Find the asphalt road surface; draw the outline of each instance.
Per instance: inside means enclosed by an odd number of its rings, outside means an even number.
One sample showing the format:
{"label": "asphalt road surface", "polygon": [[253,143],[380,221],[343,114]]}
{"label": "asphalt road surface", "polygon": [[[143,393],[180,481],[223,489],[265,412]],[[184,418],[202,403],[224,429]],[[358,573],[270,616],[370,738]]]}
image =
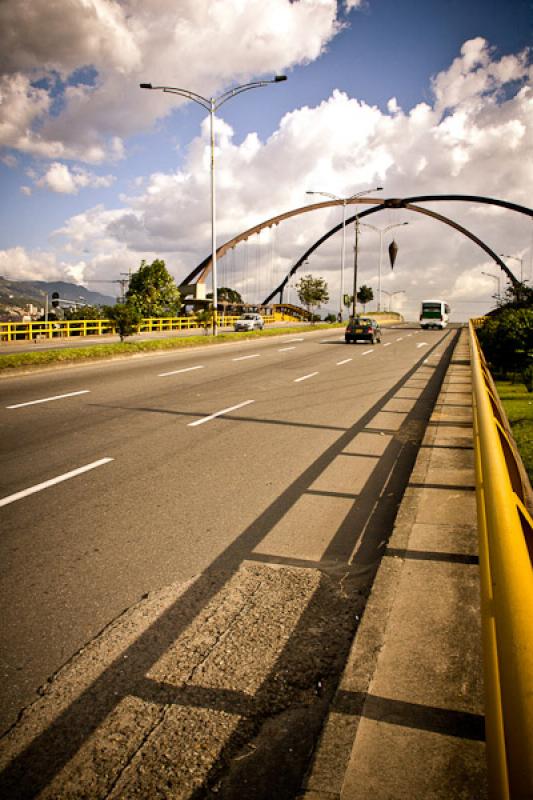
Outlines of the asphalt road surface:
{"label": "asphalt road surface", "polygon": [[436,394],[455,331],[426,331],[406,326],[383,331],[383,343],[346,345],[340,330],[232,343],[222,346],[143,356],[77,367],[64,367],[0,380],[0,593],[2,608],[0,639],[2,697],[0,730],[5,730],[57,670],[116,617],[151,592],[202,573],[212,565],[251,557],[270,563],[323,565],[352,562],[364,573],[374,569],[390,529]]}

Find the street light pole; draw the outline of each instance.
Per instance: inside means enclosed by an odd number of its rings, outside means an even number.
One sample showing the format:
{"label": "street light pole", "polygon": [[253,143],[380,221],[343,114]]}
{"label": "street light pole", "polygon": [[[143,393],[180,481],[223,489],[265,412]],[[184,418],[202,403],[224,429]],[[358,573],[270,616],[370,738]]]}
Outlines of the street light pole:
{"label": "street light pole", "polygon": [[216,243],[216,211],[215,178],[215,141],[214,130],[215,114],[222,105],[233,97],[243,92],[287,80],[285,75],[277,75],[273,79],[262,81],[256,81],[246,84],[233,87],[217,97],[206,98],[190,90],[175,87],[163,86],[154,86],[150,83],[140,83],[140,89],[160,90],[168,93],[172,93],[193,101],[202,106],[210,114],[210,154],[211,196],[211,235],[212,269],[213,319],[213,335],[217,336],[217,306],[218,302],[217,291],[217,266]]}
{"label": "street light pole", "polygon": [[358,241],[359,237],[360,223],[358,215],[356,215],[355,220],[355,233],[354,256],[353,282],[352,303],[352,317],[356,317],[356,307],[357,283],[358,261]]}
{"label": "street light pole", "polygon": [[381,285],[382,259],[382,255],[383,239],[384,233],[396,227],[410,224],[407,222],[402,222],[389,225],[382,229],[368,223],[360,223],[363,225],[370,228],[379,233],[380,237],[378,271],[378,302],[377,307],[378,313],[381,309],[381,296],[382,292]]}
{"label": "street light pole", "polygon": [[[342,320],[344,304],[344,272],[345,262],[346,224],[346,205],[352,200],[370,192],[381,191],[383,187],[378,187],[362,191],[354,194],[346,198],[339,197],[329,192],[315,191],[305,191],[309,195],[320,195],[331,199],[342,204],[343,208],[342,227],[341,267],[340,284],[339,313],[339,321]],[[356,224],[358,219],[356,216]]]}
{"label": "street light pole", "polygon": [[502,258],[511,259],[518,261],[520,264],[520,282],[522,285],[523,281],[523,258],[510,255],[500,254],[501,259]]}
{"label": "street light pole", "polygon": [[501,281],[499,276],[497,275],[493,275],[493,274],[482,271],[481,274],[485,275],[494,279],[497,281],[498,290],[498,294],[497,296],[498,302],[501,302]]}

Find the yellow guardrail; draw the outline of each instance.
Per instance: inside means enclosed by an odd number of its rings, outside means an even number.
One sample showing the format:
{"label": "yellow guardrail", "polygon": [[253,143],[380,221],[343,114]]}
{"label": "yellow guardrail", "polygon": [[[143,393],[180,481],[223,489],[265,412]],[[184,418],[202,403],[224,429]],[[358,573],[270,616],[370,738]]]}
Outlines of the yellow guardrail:
{"label": "yellow guardrail", "polygon": [[507,421],[474,330],[474,325],[470,323],[470,338],[472,365],[474,431],[480,560],[481,594],[486,706],[486,734],[490,792],[493,799],[533,799],[533,520],[528,508],[530,488],[509,430]]}
{"label": "yellow guardrail", "polygon": [[[74,320],[52,321],[0,322],[0,341],[29,340],[94,336],[116,333],[113,322],[105,319],[98,320]],[[203,327],[193,315],[185,317],[172,317],[150,318],[143,319],[138,328],[138,332],[160,332],[198,328]],[[232,326],[239,315],[223,315],[218,313],[218,326]],[[263,316],[264,323],[268,324],[276,321],[274,315]]]}

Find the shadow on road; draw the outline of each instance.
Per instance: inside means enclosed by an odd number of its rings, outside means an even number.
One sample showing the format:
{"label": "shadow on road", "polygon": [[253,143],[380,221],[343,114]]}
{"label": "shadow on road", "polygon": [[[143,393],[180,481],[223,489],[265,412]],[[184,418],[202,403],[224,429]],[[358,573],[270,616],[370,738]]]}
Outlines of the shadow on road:
{"label": "shadow on road", "polygon": [[[22,747],[0,775],[0,795],[4,798],[32,798],[45,789],[117,710],[124,698],[135,698],[156,706],[206,709],[239,717],[221,752],[207,770],[198,789],[188,795],[195,800],[206,797],[264,800],[290,798],[298,790],[345,660],[374,575],[385,547],[457,337],[448,333],[444,344],[445,354],[398,429],[388,431],[389,442],[360,493],[354,497],[350,512],[335,532],[321,560],[314,562],[256,554],[254,550],[328,467],[423,365],[432,351],[425,352],[411,370],[352,427],[342,432],[334,443],[281,494],[139,637],[49,723]],[[202,612],[247,563],[259,571],[276,568],[319,570],[316,586],[305,600],[305,606],[286,643],[254,695],[231,689],[169,684],[150,677],[150,671]],[[105,774],[87,797],[107,797],[121,776]],[[24,716],[4,738],[16,739],[16,728],[24,723]],[[168,797],[172,791],[172,776],[168,777]]]}

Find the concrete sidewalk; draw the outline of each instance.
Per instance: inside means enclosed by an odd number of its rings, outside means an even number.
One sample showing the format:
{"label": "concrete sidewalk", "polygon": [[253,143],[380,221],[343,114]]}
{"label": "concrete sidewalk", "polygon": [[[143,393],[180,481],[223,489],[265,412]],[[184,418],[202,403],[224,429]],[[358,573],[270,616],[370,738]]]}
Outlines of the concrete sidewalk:
{"label": "concrete sidewalk", "polygon": [[480,616],[470,372],[467,333],[463,331],[454,353],[376,579],[300,798],[307,800],[373,800],[485,798],[487,794],[484,733]]}

